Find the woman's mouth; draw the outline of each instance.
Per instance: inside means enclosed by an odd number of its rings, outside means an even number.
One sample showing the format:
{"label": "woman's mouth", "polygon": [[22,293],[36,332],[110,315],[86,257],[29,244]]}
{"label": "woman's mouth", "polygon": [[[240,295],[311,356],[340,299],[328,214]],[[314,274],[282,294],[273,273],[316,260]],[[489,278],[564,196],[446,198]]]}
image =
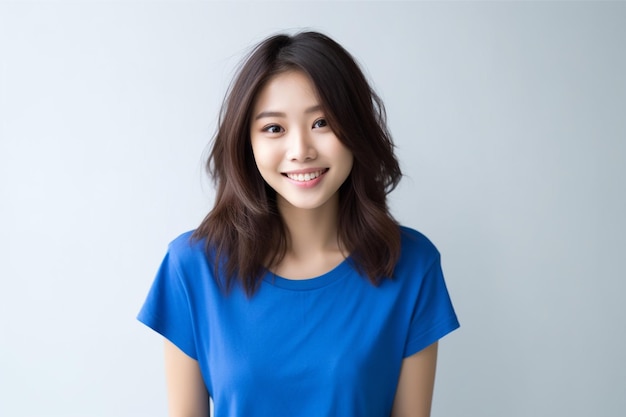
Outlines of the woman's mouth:
{"label": "woman's mouth", "polygon": [[317,178],[329,170],[327,169],[321,169],[323,170],[319,170],[305,173],[284,173],[283,175],[287,176],[289,179],[300,182],[304,182],[313,180]]}

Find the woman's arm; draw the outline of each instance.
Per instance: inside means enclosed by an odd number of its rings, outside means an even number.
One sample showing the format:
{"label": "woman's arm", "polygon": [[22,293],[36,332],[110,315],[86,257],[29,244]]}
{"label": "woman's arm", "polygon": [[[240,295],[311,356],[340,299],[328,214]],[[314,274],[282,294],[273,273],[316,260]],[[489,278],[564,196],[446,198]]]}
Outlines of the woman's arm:
{"label": "woman's arm", "polygon": [[394,417],[429,417],[430,413],[432,400],[436,367],[438,343],[437,345],[437,341],[424,349],[403,360],[398,385],[391,416]]}
{"label": "woman's arm", "polygon": [[189,357],[170,341],[165,338],[165,365],[167,384],[169,417],[209,417],[209,397],[197,361]]}

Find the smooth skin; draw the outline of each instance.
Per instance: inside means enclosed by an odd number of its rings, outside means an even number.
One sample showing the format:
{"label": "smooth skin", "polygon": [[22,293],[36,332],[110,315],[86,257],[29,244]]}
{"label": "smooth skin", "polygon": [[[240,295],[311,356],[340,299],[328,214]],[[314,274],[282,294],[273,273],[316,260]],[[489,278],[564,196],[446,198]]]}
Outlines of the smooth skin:
{"label": "smooth skin", "polygon": [[438,343],[436,342],[424,349],[403,360],[397,389],[391,416],[394,417],[429,417],[431,409],[435,377],[438,347]]}
{"label": "smooth skin", "polygon": [[[297,71],[289,71],[273,77],[258,94],[253,107],[250,134],[250,140],[257,168],[263,179],[277,194],[277,203],[282,216],[289,215],[281,210],[287,207],[313,213],[330,200],[337,197],[337,191],[350,174],[353,164],[353,153],[339,140],[329,125],[318,100],[315,88],[306,75]],[[305,180],[295,181],[289,178],[290,175],[324,172],[318,180]],[[327,215],[337,218],[337,213],[323,212]]]}
{"label": "smooth skin", "polygon": [[[333,269],[349,255],[338,240],[337,227],[339,198],[337,190],[349,175],[353,162],[352,153],[340,142],[326,122],[313,84],[304,73],[292,71],[277,75],[268,82],[258,95],[251,118],[250,136],[254,155],[261,176],[277,193],[278,208],[289,234],[289,247],[281,263],[272,267],[274,273],[287,279],[304,279],[321,275]],[[208,417],[208,395],[197,361],[189,357],[170,342],[165,340],[165,357],[170,417]],[[403,360],[391,417],[430,417],[437,356],[437,342],[421,351]],[[294,182],[288,175],[311,172],[324,174],[307,185]]]}
{"label": "smooth skin", "polygon": [[209,396],[203,380],[198,362],[187,355],[171,342],[165,338],[165,366],[167,386],[168,404],[169,417],[209,417]]}

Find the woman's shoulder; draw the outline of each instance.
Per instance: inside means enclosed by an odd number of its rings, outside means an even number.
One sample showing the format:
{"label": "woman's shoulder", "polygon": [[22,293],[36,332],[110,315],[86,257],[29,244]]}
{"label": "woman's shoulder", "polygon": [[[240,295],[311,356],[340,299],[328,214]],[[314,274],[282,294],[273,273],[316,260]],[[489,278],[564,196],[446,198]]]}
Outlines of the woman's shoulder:
{"label": "woman's shoulder", "polygon": [[187,260],[199,257],[204,258],[206,251],[206,240],[203,238],[199,238],[194,235],[194,229],[183,233],[176,237],[175,239],[171,240],[168,246],[168,255],[172,256],[178,259]]}
{"label": "woman's shoulder", "polygon": [[205,238],[198,237],[194,233],[194,229],[183,233],[170,241],[165,257],[165,261],[172,272],[176,270],[176,275],[188,285],[194,286],[203,281],[200,277],[207,275],[212,275],[212,259],[209,253]]}
{"label": "woman's shoulder", "polygon": [[401,256],[404,260],[416,260],[418,259],[426,263],[432,262],[440,256],[438,249],[429,238],[419,231],[410,227],[400,226],[402,251]]}
{"label": "woman's shoulder", "polygon": [[419,231],[410,227],[404,226],[400,226],[402,246],[409,246],[419,248],[423,250],[433,251],[437,251],[436,247],[429,238]]}

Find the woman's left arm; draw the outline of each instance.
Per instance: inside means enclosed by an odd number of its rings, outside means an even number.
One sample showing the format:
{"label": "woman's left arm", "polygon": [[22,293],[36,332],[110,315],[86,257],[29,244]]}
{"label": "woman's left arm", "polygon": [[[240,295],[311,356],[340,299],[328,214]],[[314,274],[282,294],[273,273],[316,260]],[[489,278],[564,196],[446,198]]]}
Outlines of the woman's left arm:
{"label": "woman's left arm", "polygon": [[403,360],[396,394],[393,406],[391,417],[429,417],[431,408],[435,376],[438,344],[436,342],[422,350],[408,357]]}

